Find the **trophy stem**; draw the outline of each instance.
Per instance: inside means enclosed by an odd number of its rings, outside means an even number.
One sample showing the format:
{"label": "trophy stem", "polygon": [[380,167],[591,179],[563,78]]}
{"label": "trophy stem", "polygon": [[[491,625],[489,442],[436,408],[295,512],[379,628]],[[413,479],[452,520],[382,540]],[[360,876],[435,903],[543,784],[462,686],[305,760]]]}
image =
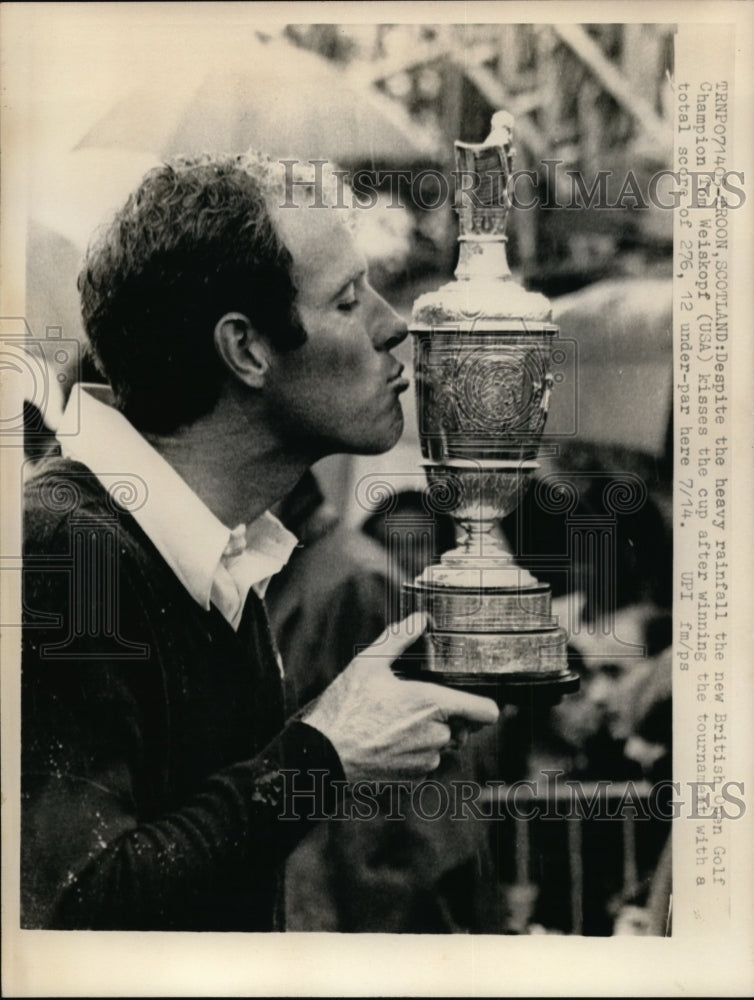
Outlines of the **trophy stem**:
{"label": "trophy stem", "polygon": [[496,563],[514,564],[514,558],[509,550],[496,522],[490,520],[458,519],[456,523],[464,533],[457,547],[441,556],[442,562],[452,564],[460,559],[466,560],[483,558],[496,560]]}

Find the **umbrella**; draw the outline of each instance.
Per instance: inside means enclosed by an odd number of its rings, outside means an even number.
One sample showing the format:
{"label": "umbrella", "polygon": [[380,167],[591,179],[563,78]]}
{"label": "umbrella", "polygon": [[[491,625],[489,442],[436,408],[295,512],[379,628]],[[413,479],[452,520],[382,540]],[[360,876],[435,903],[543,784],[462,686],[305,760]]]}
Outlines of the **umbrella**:
{"label": "umbrella", "polygon": [[[82,323],[76,281],[86,245],[98,225],[107,220],[148,169],[157,162],[154,157],[114,150],[83,150],[78,152],[33,157],[27,177],[29,209],[25,251],[25,307],[27,354],[36,374],[36,381],[27,379],[21,387],[20,395],[38,408],[47,428],[57,427],[68,390],[79,377],[86,341]],[[41,395],[34,389],[37,383],[47,386]]]}
{"label": "umbrella", "polygon": [[546,432],[565,441],[569,438],[639,450],[658,457],[664,453],[672,395],[672,282],[669,278],[605,280],[552,301],[554,321],[559,324],[563,351],[562,380],[553,393]]}
{"label": "umbrella", "polygon": [[169,80],[150,78],[120,99],[84,134],[77,148],[132,148],[165,156],[205,152],[237,152],[252,147],[274,156],[321,157],[344,163],[425,160],[437,157],[436,139],[412,122],[402,107],[371,87],[356,82],[348,72],[311,53],[280,41],[261,41],[253,34],[238,51],[223,54],[222,66],[185,66]]}
{"label": "umbrella", "polygon": [[128,150],[110,149],[82,149],[74,152],[55,151],[54,155],[35,157],[30,166],[28,178],[28,191],[29,217],[44,227],[68,240],[81,253],[86,247],[95,229],[110,219],[114,211],[123,204],[127,196],[138,184],[146,172],[160,162],[157,156]]}

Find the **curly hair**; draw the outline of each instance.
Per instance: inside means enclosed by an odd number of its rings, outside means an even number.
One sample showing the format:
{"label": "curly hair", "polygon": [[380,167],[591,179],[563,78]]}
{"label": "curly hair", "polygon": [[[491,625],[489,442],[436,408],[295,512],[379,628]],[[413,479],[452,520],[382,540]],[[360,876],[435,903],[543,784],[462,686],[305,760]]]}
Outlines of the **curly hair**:
{"label": "curly hair", "polygon": [[271,160],[249,153],[237,156],[177,158],[149,172],[112,222],[89,247],[78,281],[84,325],[99,368],[111,384],[119,408],[139,430],[166,434],[212,411],[227,373],[214,347],[213,329],[224,312],[241,312],[280,349],[293,349],[307,339],[294,310],[296,288],[291,275],[292,258],[276,230],[267,201],[278,186]]}

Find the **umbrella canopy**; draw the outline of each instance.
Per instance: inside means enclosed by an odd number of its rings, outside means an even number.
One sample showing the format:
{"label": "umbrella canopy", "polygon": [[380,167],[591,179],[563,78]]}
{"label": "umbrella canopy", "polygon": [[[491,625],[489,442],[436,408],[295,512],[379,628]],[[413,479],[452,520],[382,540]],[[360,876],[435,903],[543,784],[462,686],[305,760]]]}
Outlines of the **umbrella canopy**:
{"label": "umbrella canopy", "polygon": [[160,162],[157,156],[127,150],[109,149],[84,149],[73,152],[56,152],[54,156],[34,158],[28,174],[28,214],[31,219],[68,240],[80,252],[84,250],[97,227],[109,220],[114,212],[137,185],[146,172]]}
{"label": "umbrella canopy", "polygon": [[564,350],[563,379],[553,393],[546,433],[601,444],[637,449],[656,456],[663,455],[672,399],[672,281],[668,279],[616,279],[602,281],[553,301],[553,318],[559,325],[564,349],[575,344],[575,350]]}
{"label": "umbrella canopy", "polygon": [[252,147],[278,157],[328,158],[341,163],[424,160],[437,156],[435,140],[410,121],[403,108],[369,86],[354,82],[348,72],[315,55],[279,40],[263,42],[253,35],[240,52],[224,57],[221,66],[199,68],[172,77],[167,87],[155,79],[146,80],[121,99],[85,133],[77,148],[137,149],[164,156],[210,152],[238,152]]}

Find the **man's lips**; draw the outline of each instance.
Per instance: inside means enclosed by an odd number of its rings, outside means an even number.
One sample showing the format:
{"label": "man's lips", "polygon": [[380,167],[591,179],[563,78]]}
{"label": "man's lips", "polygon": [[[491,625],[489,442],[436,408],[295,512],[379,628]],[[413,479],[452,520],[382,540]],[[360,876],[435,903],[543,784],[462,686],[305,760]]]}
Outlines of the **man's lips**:
{"label": "man's lips", "polygon": [[389,386],[397,393],[401,393],[405,391],[410,387],[410,382],[408,378],[403,377],[404,366],[402,364],[395,374],[388,379]]}

